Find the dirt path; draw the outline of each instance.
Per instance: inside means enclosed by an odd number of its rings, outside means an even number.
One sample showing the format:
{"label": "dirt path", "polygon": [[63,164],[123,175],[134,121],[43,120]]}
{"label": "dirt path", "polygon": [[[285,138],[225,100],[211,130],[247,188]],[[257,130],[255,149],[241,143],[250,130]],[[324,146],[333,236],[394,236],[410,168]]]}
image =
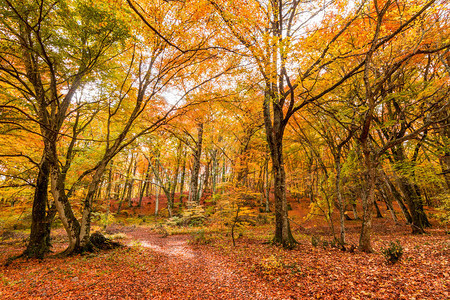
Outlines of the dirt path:
{"label": "dirt path", "polygon": [[[118,226],[109,233],[125,233],[127,237],[123,241],[128,247],[69,257],[50,256],[41,261],[21,258],[8,265],[4,265],[8,257],[20,254],[25,247],[21,237],[0,244],[0,299],[182,299],[369,299],[449,299],[449,257],[450,246],[447,233],[440,229],[423,236],[397,235],[380,236],[373,242],[379,249],[390,240],[399,239],[404,248],[404,258],[396,265],[387,264],[379,253],[368,254],[359,252],[350,253],[327,247],[311,247],[309,240],[301,240],[298,249],[287,251],[249,239],[240,241],[238,246],[230,248],[229,239],[216,238],[212,245],[202,246],[189,244],[190,236],[171,236],[163,238],[147,227],[128,227]],[[53,231],[53,242],[55,253],[62,252],[68,243],[64,231]]]}
{"label": "dirt path", "polygon": [[240,268],[233,268],[232,263],[214,253],[203,251],[199,248],[188,244],[188,236],[171,236],[163,238],[156,234],[145,230],[140,230],[127,233],[133,240],[128,242],[129,245],[137,245],[144,248],[149,249],[157,254],[159,261],[156,272],[166,275],[163,282],[154,282],[160,286],[161,294],[155,295],[155,299],[289,299],[283,297],[282,293],[269,283],[264,282],[250,273],[243,271],[234,271]]}

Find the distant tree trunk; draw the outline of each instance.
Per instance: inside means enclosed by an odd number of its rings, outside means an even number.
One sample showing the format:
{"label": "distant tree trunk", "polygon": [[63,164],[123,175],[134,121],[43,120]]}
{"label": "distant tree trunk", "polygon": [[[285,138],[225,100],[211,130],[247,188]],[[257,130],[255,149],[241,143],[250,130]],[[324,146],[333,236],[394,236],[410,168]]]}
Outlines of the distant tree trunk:
{"label": "distant tree trunk", "polygon": [[[439,161],[441,166],[442,172],[441,174],[443,175],[447,186],[447,189],[450,190],[450,151],[449,151],[444,154],[444,155],[439,157]],[[447,127],[450,127],[450,125],[447,125]]]}
{"label": "distant tree trunk", "polygon": [[201,155],[202,151],[203,131],[203,123],[199,123],[198,126],[198,137],[194,151],[193,156],[193,164],[191,176],[190,188],[189,193],[189,197],[190,201],[196,202],[199,203],[198,194],[198,189],[200,165]]}
{"label": "distant tree trunk", "polygon": [[165,183],[161,182],[161,185],[164,192],[166,196],[167,202],[168,217],[172,217],[173,209],[173,202],[172,185],[173,183],[170,178],[169,174],[166,175]]}
{"label": "distant tree trunk", "polygon": [[159,208],[159,203],[160,187],[158,186],[156,186],[155,191],[156,195],[155,196],[155,210],[154,215],[157,216],[158,216]]}
{"label": "distant tree trunk", "polygon": [[340,188],[341,180],[341,172],[340,151],[338,148],[338,153],[336,153],[335,158],[335,166],[336,170],[335,181],[335,192],[337,199],[339,209],[340,221],[340,242],[342,246],[346,243],[345,236],[345,207],[344,202],[342,198],[341,187]]}
{"label": "distant tree trunk", "polygon": [[124,187],[121,198],[120,197],[117,213],[119,214],[121,210],[123,202],[124,201],[127,194],[127,192],[130,188],[130,181],[131,171],[133,166],[134,160],[134,156],[132,153],[131,157],[130,162],[127,169],[127,172],[125,180]]}
{"label": "distant tree trunk", "polygon": [[145,175],[144,181],[141,187],[139,194],[139,198],[138,207],[140,207],[142,206],[142,202],[143,196],[145,191],[148,190],[149,181],[150,177],[150,165],[148,165],[147,168]]}
{"label": "distant tree trunk", "polygon": [[396,200],[400,207],[407,223],[411,225],[412,219],[412,218],[407,208],[402,199],[402,197],[388,177],[386,173],[382,170],[383,179],[385,183],[386,188],[392,198]]}
{"label": "distant tree trunk", "polygon": [[[450,139],[450,114],[448,110],[443,110],[436,118],[441,120],[434,125],[435,130],[439,135],[440,140],[441,138],[440,144],[442,145],[439,150],[439,161],[441,169],[441,176],[443,176],[448,190],[450,190],[450,147],[448,146]],[[447,63],[450,64],[450,59],[447,55]],[[447,70],[450,76],[449,68],[447,66]]]}
{"label": "distant tree trunk", "polygon": [[226,182],[226,162],[225,157],[223,157],[222,162],[222,175],[221,182],[224,183]]}
{"label": "distant tree trunk", "polygon": [[117,212],[115,213],[119,214],[122,208],[123,200],[124,202],[126,191],[127,191],[127,187],[128,185],[126,181],[124,184],[124,188],[122,194],[122,195],[119,200]]}
{"label": "distant tree trunk", "polygon": [[395,224],[398,224],[398,220],[394,209],[392,205],[392,201],[384,187],[384,183],[383,182],[380,186],[380,191],[382,195],[382,197],[386,205],[387,209],[388,209]]}
{"label": "distant tree trunk", "polygon": [[235,163],[235,171],[237,175],[236,178],[237,183],[241,185],[242,186],[247,186],[248,182],[248,172],[249,174],[248,165],[248,143],[249,141],[246,142],[247,137],[245,137],[244,140],[244,146],[239,152],[237,159],[237,163]]}
{"label": "distant tree trunk", "polygon": [[[217,194],[216,193],[216,189],[218,173],[218,162],[217,153],[217,149],[214,149],[212,152],[212,185],[211,190],[213,195]],[[220,141],[220,138],[219,139]]]}
{"label": "distant tree trunk", "polygon": [[[417,192],[413,183],[405,176],[399,173],[396,180],[400,189],[402,192],[407,204],[408,205],[412,220],[411,227],[412,225],[412,233],[417,234],[424,233],[424,228],[431,225],[424,211],[421,197]],[[404,163],[406,160],[406,155],[405,155],[403,146],[404,145],[400,144],[392,151],[394,160],[398,163]]]}
{"label": "distant tree trunk", "polygon": [[260,166],[258,174],[258,178],[256,186],[256,190],[260,192],[259,202],[259,206],[262,207],[263,207],[264,203],[264,194],[265,190],[264,187],[265,185],[264,180],[265,176],[264,171],[264,163],[263,161],[263,165]]}
{"label": "distant tree trunk", "polygon": [[411,184],[408,179],[402,176],[403,177],[397,178],[397,182],[403,194],[405,199],[408,206],[412,221],[411,224],[413,234],[419,234],[424,233],[424,228],[430,226],[428,219],[423,209],[422,199],[420,197],[416,192]]}
{"label": "distant tree trunk", "polygon": [[116,182],[114,186],[113,199],[117,201],[118,201],[120,197],[121,183],[121,177],[123,177],[119,174],[115,176],[115,180]]}
{"label": "distant tree trunk", "polygon": [[209,159],[206,166],[205,171],[203,187],[203,193],[210,191],[209,180],[210,182],[210,175],[211,159]]}
{"label": "distant tree trunk", "polygon": [[270,191],[271,183],[269,171],[269,157],[266,157],[265,162],[265,194],[264,192],[265,198],[265,212],[270,212],[269,199],[270,201]]}
{"label": "distant tree trunk", "polygon": [[180,182],[180,197],[179,195],[180,206],[184,205],[183,204],[183,200],[184,194],[183,196],[184,190],[185,181],[186,169],[186,152],[184,152],[183,162],[182,166],[182,170]]}
{"label": "distant tree trunk", "polygon": [[138,161],[137,160],[137,156],[134,162],[134,166],[132,176],[130,180],[129,181],[129,186],[127,198],[128,200],[128,207],[132,207],[133,188],[134,186],[135,178],[137,169],[137,165]]}
{"label": "distant tree trunk", "polygon": [[375,202],[374,200],[374,205],[376,210],[377,216],[375,217],[379,218],[383,218],[383,215],[382,215],[379,207],[376,200]]}
{"label": "distant tree trunk", "polygon": [[[174,207],[175,203],[175,195],[178,184],[178,180],[180,171],[181,158],[183,150],[182,143],[180,139],[179,144],[177,150],[177,156],[175,169],[171,187],[170,192],[169,190],[170,196],[170,207],[171,209],[170,216],[172,216],[172,211]],[[168,202],[168,209],[169,207],[169,200]]]}
{"label": "distant tree trunk", "polygon": [[204,181],[204,176],[200,175],[199,178],[199,183],[197,199],[198,199],[198,203],[200,203],[202,197]]}
{"label": "distant tree trunk", "polygon": [[[112,175],[113,166],[114,162],[112,161],[111,160],[108,177],[108,181],[106,193],[106,205],[107,203],[106,210],[106,220],[108,220],[110,214],[111,198],[112,179],[113,178]],[[106,229],[106,224],[104,226]],[[107,221],[106,223],[108,223]]]}
{"label": "distant tree trunk", "polygon": [[101,201],[102,197],[103,181],[104,180],[101,180],[98,185],[97,191],[95,196],[94,199],[98,201]]}
{"label": "distant tree trunk", "polygon": [[153,183],[153,177],[151,173],[149,176],[148,183],[145,193],[146,197],[150,198],[153,193],[153,186],[152,181]]}
{"label": "distant tree trunk", "polygon": [[359,218],[358,211],[357,213],[356,203],[353,202],[352,205],[352,209],[354,216],[355,220],[358,220]]}

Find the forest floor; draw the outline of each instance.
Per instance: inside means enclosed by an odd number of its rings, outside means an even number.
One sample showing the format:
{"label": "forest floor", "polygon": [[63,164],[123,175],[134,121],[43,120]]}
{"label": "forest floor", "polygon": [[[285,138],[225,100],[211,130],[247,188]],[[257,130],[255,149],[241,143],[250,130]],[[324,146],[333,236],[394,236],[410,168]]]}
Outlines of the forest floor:
{"label": "forest floor", "polygon": [[[436,224],[423,235],[410,235],[410,226],[394,224],[384,210],[385,218],[374,218],[373,239],[374,254],[362,253],[356,249],[349,251],[350,245],[357,245],[361,221],[355,220],[346,222],[348,243],[346,252],[331,246],[330,230],[322,218],[305,219],[309,205],[294,203],[291,213],[293,234],[299,243],[293,250],[286,250],[268,243],[273,233],[273,224],[261,224],[241,228],[237,234],[236,247],[232,243],[228,228],[210,224],[204,227],[175,227],[164,229],[153,220],[146,219],[151,212],[129,212],[126,220],[118,219],[102,232],[123,244],[121,248],[82,255],[63,257],[56,255],[67,247],[67,240],[63,228],[53,229],[52,234],[53,254],[41,260],[19,258],[6,266],[7,259],[22,252],[26,244],[27,231],[5,231],[0,234],[0,299],[409,299],[450,299],[450,239],[445,229]],[[397,239],[403,247],[403,256],[397,264],[388,264],[380,251]],[[165,220],[158,219],[160,225]]]}
{"label": "forest floor", "polygon": [[[149,226],[114,226],[109,227],[109,232],[121,237],[121,242],[127,247],[101,252],[64,258],[56,256],[50,256],[42,261],[19,259],[4,267],[7,258],[20,253],[24,245],[20,234],[3,241],[0,245],[0,299],[449,299],[450,283],[450,245],[448,237],[441,229],[428,230],[428,234],[420,236],[410,236],[405,227],[396,228],[396,235],[390,232],[374,236],[375,253],[367,254],[358,251],[346,252],[327,246],[325,236],[316,248],[312,246],[310,235],[296,232],[299,244],[294,250],[285,250],[266,243],[261,238],[270,228],[262,226],[245,230],[234,248],[228,235],[221,233],[209,233],[198,237],[187,235],[173,235],[164,237]],[[386,263],[379,250],[393,239],[398,239],[404,248],[404,255],[399,263],[393,265]],[[64,233],[59,229],[54,231],[53,238],[54,251],[61,252],[66,245]],[[357,235],[350,233],[349,240],[356,239]]]}

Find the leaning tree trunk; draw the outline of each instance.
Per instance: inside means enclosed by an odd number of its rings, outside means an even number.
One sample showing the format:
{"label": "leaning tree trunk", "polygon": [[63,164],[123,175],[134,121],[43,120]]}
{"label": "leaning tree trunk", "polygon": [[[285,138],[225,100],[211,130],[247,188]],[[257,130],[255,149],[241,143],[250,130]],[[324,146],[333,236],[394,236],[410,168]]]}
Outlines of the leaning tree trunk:
{"label": "leaning tree trunk", "polygon": [[407,208],[402,199],[402,197],[393,184],[389,179],[384,171],[382,171],[382,173],[385,184],[386,187],[389,192],[392,199],[396,199],[399,205],[407,223],[410,224],[412,223],[412,218]]}
{"label": "leaning tree trunk", "polygon": [[396,225],[398,224],[398,220],[394,209],[393,207],[391,198],[389,197],[387,192],[384,186],[384,183],[382,182],[381,181],[379,189],[384,202],[385,202],[387,210],[389,211],[393,220]]}
{"label": "leaning tree trunk", "polygon": [[67,196],[65,192],[64,175],[59,172],[58,166],[52,164],[51,167],[50,180],[51,178],[51,190],[56,208],[61,221],[66,231],[69,240],[69,244],[65,252],[66,254],[70,254],[77,251],[79,247],[80,243],[79,237],[80,229],[80,225],[78,221],[75,217]]}
{"label": "leaning tree trunk", "polygon": [[92,204],[94,196],[97,190],[107,166],[107,162],[102,162],[96,170],[90,183],[88,187],[88,191],[85,197],[84,201],[80,232],[79,238],[80,242],[78,252],[91,251],[92,249],[92,245],[90,241],[91,218],[92,212]]}
{"label": "leaning tree trunk", "polygon": [[376,201],[374,201],[374,204],[377,214],[376,218],[383,218],[383,216],[379,207]]}
{"label": "leaning tree trunk", "polygon": [[423,208],[422,200],[419,195],[418,196],[413,186],[408,179],[402,176],[402,177],[398,178],[397,181],[406,201],[407,205],[408,205],[412,221],[411,224],[413,234],[419,234],[424,233],[424,228],[431,226],[426,215]]}

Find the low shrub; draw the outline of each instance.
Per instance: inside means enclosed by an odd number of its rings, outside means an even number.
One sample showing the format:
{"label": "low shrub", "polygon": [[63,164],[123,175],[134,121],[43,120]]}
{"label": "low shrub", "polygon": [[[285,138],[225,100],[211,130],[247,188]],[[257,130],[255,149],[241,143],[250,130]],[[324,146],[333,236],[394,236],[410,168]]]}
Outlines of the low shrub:
{"label": "low shrub", "polygon": [[192,244],[200,245],[204,245],[208,244],[212,242],[211,238],[208,238],[205,233],[205,230],[202,229],[192,234],[192,238],[193,237],[191,241]]}
{"label": "low shrub", "polygon": [[403,248],[398,240],[395,242],[390,242],[389,247],[385,248],[383,248],[381,252],[387,261],[389,263],[393,264],[399,261],[403,254]]}

